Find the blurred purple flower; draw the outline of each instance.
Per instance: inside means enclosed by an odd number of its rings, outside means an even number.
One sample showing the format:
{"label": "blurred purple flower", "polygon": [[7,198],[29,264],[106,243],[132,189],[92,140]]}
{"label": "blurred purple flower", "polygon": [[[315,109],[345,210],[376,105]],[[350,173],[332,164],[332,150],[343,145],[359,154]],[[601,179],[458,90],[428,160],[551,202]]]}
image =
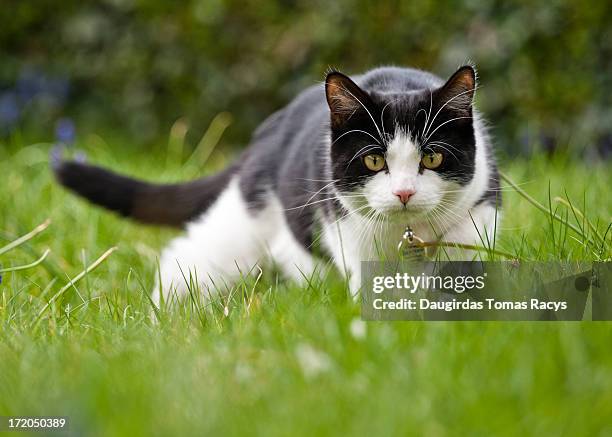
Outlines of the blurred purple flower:
{"label": "blurred purple flower", "polygon": [[45,96],[61,104],[67,99],[69,90],[69,84],[67,79],[62,77],[51,77],[40,71],[30,68],[24,68],[20,73],[15,85],[15,89],[18,95],[20,103],[26,104],[40,96]]}
{"label": "blurred purple flower", "polygon": [[[59,76],[51,77],[44,72],[32,67],[25,67],[20,72],[13,87],[0,92],[0,135],[9,134],[24,116],[32,115],[31,111],[48,111],[50,107],[55,111],[60,110],[66,103],[69,92],[69,80],[65,77]],[[73,143],[75,136],[75,128],[71,120],[60,120],[56,127],[56,135],[61,142],[68,144]],[[43,102],[42,106],[36,104]]]}
{"label": "blurred purple flower", "polygon": [[44,79],[42,75],[38,74],[34,69],[26,67],[21,70],[17,79],[15,86],[15,88],[19,96],[20,101],[25,104],[32,100],[37,95],[44,89]]}
{"label": "blurred purple flower", "polygon": [[18,104],[17,97],[15,93],[11,91],[6,91],[0,95],[0,127],[9,127],[13,125],[18,119],[20,114],[20,110]]}
{"label": "blurred purple flower", "polygon": [[62,118],[57,121],[56,126],[55,132],[57,141],[64,144],[69,145],[74,143],[76,135],[76,131],[74,123],[70,118]]}

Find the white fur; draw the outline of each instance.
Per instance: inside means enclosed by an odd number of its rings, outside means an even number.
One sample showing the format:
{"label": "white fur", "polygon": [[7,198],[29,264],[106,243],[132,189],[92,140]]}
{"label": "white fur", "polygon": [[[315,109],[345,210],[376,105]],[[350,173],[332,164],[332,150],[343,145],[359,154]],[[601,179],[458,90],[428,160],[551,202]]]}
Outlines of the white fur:
{"label": "white fur", "polygon": [[[342,198],[342,202],[351,213],[336,221],[322,219],[322,240],[338,269],[350,277],[350,291],[355,295],[359,291],[361,261],[396,256],[397,244],[406,226],[410,225],[417,236],[427,241],[441,239],[452,242],[481,245],[481,236],[492,238],[495,225],[495,209],[487,205],[473,206],[487,188],[489,171],[480,122],[476,119],[476,165],[474,179],[465,187],[443,180],[434,171],[426,170],[419,175],[420,154],[407,133],[397,132],[387,151],[388,173],[382,171],[367,182],[361,193],[363,197],[357,201],[352,197]],[[186,235],[175,239],[163,252],[160,264],[162,287],[166,299],[175,292],[179,298],[187,292],[191,273],[205,293],[230,285],[241,276],[275,262],[289,279],[300,281],[314,273],[316,263],[312,256],[299,244],[289,229],[280,201],[273,193],[268,193],[265,209],[250,212],[240,192],[238,180],[234,179],[207,212],[199,219],[188,226]],[[398,189],[412,189],[416,192],[405,207],[392,192]],[[155,303],[159,304],[159,291],[153,293]]]}
{"label": "white fur", "polygon": [[[188,225],[186,235],[174,239],[163,252],[160,262],[160,273],[163,293],[165,299],[181,298],[187,293],[191,280],[207,295],[228,286],[244,275],[259,273],[259,269],[268,265],[270,260],[274,261],[290,279],[301,280],[311,274],[314,269],[314,261],[310,255],[294,238],[285,220],[281,205],[277,198],[270,194],[265,208],[255,212],[249,211],[240,191],[238,180],[234,178],[207,212],[196,221]],[[158,306],[160,301],[159,283],[153,291],[153,300]]]}

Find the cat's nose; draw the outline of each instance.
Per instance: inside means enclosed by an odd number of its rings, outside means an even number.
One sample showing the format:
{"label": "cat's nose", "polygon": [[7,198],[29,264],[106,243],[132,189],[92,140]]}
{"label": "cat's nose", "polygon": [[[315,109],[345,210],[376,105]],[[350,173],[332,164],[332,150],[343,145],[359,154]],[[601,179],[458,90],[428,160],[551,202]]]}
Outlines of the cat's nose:
{"label": "cat's nose", "polygon": [[394,190],[392,194],[396,195],[403,204],[406,204],[409,200],[415,193],[416,191],[412,189],[403,189],[399,190]]}

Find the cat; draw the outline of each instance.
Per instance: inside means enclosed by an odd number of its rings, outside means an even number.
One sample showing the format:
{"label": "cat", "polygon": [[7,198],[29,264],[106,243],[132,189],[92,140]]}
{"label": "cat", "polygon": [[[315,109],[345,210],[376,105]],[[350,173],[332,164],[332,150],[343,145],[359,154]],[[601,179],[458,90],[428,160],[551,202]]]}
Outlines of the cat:
{"label": "cat", "polygon": [[[204,291],[214,287],[215,279],[225,283],[256,266],[274,262],[286,277],[301,282],[320,270],[315,248],[321,248],[347,278],[351,294],[357,295],[360,288],[360,262],[366,260],[397,256],[397,242],[408,224],[421,240],[483,245],[483,239],[492,240],[500,214],[499,178],[491,141],[483,121],[473,104],[477,71],[466,64],[445,81],[430,72],[410,68],[380,67],[352,79],[338,71],[329,71],[323,84],[307,88],[285,107],[269,116],[255,131],[248,146],[229,167],[216,174],[187,183],[162,185],[134,180],[82,162],[64,160],[58,155],[51,161],[58,181],[85,199],[140,222],[186,228],[186,233],[172,241],[160,256],[161,288],[165,297],[184,295],[188,289],[186,277],[195,276]],[[159,304],[160,292],[153,292],[154,301]],[[473,257],[473,253],[458,256]]]}

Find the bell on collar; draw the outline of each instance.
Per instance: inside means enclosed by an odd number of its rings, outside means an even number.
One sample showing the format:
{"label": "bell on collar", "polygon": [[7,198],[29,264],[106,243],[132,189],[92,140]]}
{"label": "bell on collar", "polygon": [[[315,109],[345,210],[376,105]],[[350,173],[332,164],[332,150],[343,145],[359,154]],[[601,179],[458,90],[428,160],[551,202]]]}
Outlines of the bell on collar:
{"label": "bell on collar", "polygon": [[426,255],[425,248],[415,244],[424,242],[419,238],[414,235],[412,228],[408,225],[405,230],[400,240],[398,245],[398,249],[399,255],[401,260],[414,261],[420,261],[425,259]]}

